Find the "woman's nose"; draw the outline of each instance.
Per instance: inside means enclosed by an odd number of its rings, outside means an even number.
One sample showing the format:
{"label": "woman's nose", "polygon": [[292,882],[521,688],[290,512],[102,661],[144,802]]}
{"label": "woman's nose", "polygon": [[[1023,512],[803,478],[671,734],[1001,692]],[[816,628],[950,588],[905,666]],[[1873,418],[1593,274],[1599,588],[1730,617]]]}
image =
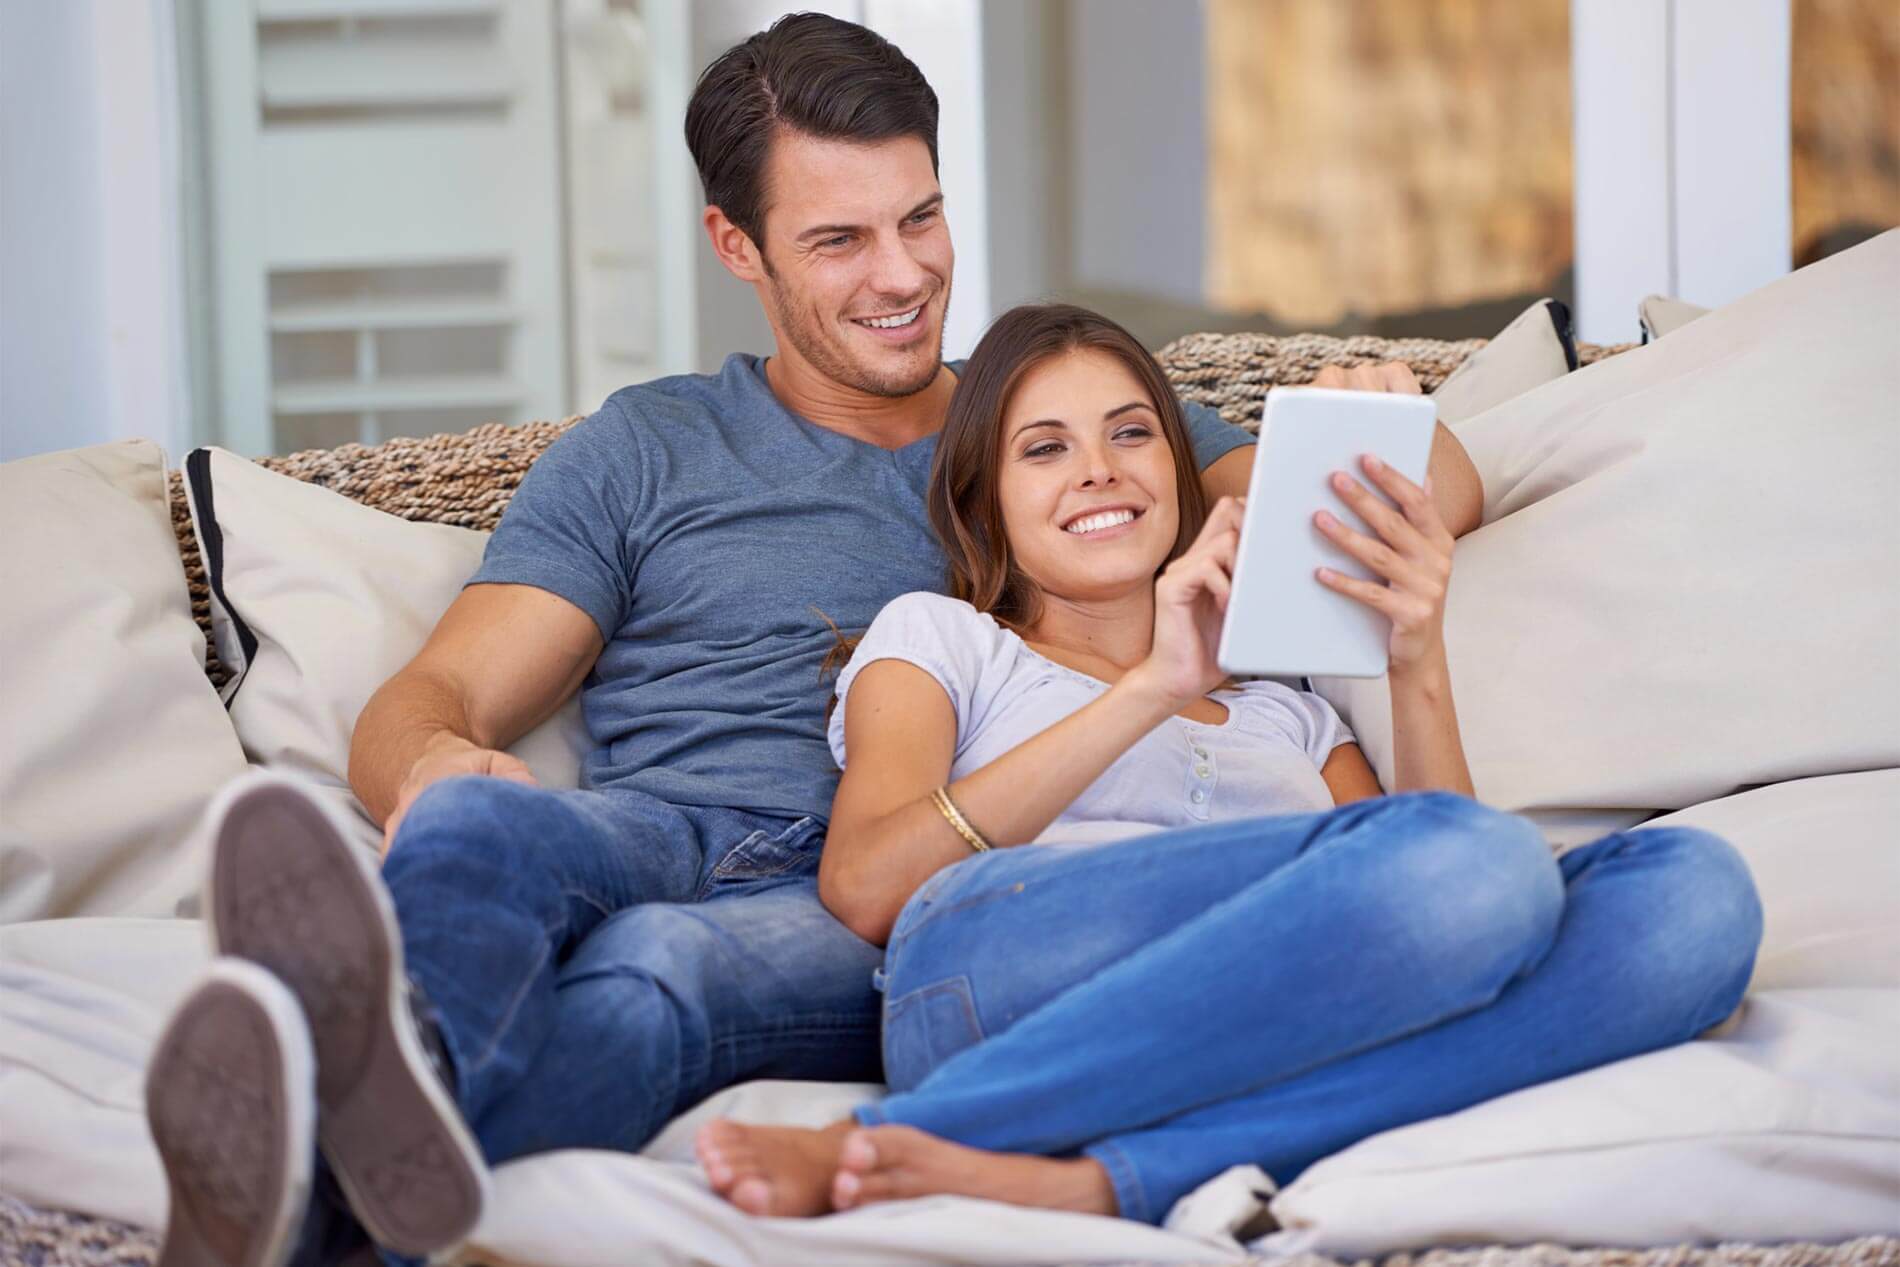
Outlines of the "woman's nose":
{"label": "woman's nose", "polygon": [[1083,477],[1079,487],[1100,487],[1115,484],[1118,479],[1111,454],[1106,450],[1084,451]]}

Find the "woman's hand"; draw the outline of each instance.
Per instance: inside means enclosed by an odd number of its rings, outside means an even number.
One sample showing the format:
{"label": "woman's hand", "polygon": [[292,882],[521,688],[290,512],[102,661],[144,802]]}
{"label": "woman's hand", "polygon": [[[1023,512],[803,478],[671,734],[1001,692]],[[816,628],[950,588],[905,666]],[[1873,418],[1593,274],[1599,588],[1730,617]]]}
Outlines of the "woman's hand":
{"label": "woman's hand", "polygon": [[1155,626],[1150,656],[1132,672],[1153,683],[1175,705],[1199,698],[1224,681],[1227,675],[1215,662],[1223,619],[1230,593],[1245,499],[1224,496],[1215,504],[1196,540],[1185,553],[1167,565],[1155,584]]}
{"label": "woman's hand", "polygon": [[1367,476],[1399,506],[1396,512],[1346,472],[1335,472],[1331,484],[1343,501],[1378,534],[1377,540],[1353,529],[1324,510],[1315,514],[1319,531],[1389,584],[1362,580],[1324,568],[1318,570],[1319,581],[1383,614],[1392,622],[1388,647],[1393,674],[1400,674],[1443,653],[1442,629],[1445,601],[1451,571],[1453,540],[1428,492],[1368,454],[1361,461]]}

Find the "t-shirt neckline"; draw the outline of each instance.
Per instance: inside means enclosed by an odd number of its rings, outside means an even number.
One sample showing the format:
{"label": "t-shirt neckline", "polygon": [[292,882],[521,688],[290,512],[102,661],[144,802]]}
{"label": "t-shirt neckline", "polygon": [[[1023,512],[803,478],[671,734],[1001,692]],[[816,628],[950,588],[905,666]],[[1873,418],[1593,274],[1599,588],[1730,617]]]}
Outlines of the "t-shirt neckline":
{"label": "t-shirt neckline", "polygon": [[[895,459],[919,450],[920,446],[934,445],[941,434],[941,427],[895,449],[887,448],[823,426],[786,406],[771,388],[764,369],[769,357],[750,354],[748,368],[750,377],[772,406],[809,431],[820,433],[843,443],[887,455]],[[955,374],[962,361],[956,362],[942,361],[940,365]]]}
{"label": "t-shirt neckline", "polygon": [[[1027,653],[1044,664],[1073,677],[1105,692],[1112,684],[1050,658],[1037,651],[1015,631],[997,622],[998,628],[1011,638]],[[1198,727],[1204,730],[1223,731],[1231,729],[1237,721],[1237,708],[1233,704],[1223,701],[1212,701],[1220,704],[1226,711],[1226,719],[1218,723],[1207,723],[1175,713],[1169,718],[1186,726]]]}

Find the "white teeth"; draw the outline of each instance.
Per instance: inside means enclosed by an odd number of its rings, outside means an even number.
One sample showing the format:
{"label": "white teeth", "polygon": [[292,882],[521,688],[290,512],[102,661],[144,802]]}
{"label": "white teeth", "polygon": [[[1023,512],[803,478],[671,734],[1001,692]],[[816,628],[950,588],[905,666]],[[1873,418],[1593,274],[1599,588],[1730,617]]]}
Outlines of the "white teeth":
{"label": "white teeth", "polygon": [[920,308],[892,317],[863,320],[862,324],[877,328],[899,328],[912,323],[921,312]]}
{"label": "white teeth", "polygon": [[1134,512],[1127,510],[1117,510],[1089,516],[1074,521],[1066,526],[1065,531],[1077,534],[1084,534],[1129,522],[1135,518]]}

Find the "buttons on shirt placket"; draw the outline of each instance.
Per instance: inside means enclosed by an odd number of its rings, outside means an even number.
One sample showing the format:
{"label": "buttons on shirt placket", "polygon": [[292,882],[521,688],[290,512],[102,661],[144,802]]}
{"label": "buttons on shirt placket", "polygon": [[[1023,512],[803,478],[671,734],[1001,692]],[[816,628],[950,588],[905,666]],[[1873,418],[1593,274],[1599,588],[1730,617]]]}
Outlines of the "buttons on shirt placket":
{"label": "buttons on shirt placket", "polygon": [[1218,777],[1218,773],[1212,752],[1194,732],[1183,726],[1189,750],[1189,764],[1186,790],[1187,810],[1190,816],[1207,820]]}

